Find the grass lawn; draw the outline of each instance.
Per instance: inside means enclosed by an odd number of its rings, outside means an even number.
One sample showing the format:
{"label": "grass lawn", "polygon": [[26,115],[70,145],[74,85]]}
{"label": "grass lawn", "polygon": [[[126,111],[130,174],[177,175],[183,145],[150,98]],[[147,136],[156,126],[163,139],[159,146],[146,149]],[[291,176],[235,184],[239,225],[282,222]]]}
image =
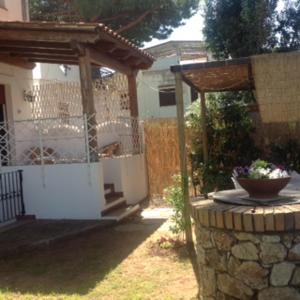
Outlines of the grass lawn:
{"label": "grass lawn", "polygon": [[163,249],[158,246],[157,240],[162,236],[169,234],[166,219],[144,219],[122,224],[114,228],[104,229],[100,231],[94,231],[68,241],[61,242],[48,249],[39,250],[0,262],[0,299],[27,299],[60,299],[64,300],[91,299],[128,299],[132,300],[143,299],[194,299],[197,292],[197,286],[190,261],[184,247],[173,249]]}

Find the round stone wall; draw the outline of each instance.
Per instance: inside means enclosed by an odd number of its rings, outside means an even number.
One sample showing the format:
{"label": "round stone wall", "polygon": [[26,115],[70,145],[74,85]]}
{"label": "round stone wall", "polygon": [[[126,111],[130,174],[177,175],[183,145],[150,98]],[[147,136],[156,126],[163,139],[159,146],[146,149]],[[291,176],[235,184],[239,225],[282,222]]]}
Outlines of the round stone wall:
{"label": "round stone wall", "polygon": [[[298,217],[296,207],[287,211],[288,218],[285,218],[284,207],[280,207],[280,218],[276,218],[276,208],[273,212],[273,230],[267,230],[263,209],[252,208],[251,216],[252,230],[246,232],[243,216],[246,209],[249,214],[249,207],[236,207],[218,204],[211,201],[202,201],[194,204],[192,209],[195,225],[197,244],[196,249],[200,275],[200,300],[256,299],[261,300],[300,300],[300,231],[295,228],[296,221]],[[257,210],[264,216],[259,218],[261,227],[256,231],[255,216]],[[238,225],[239,231],[235,227],[235,213],[241,214],[241,221]],[[282,223],[280,231],[276,230],[276,221]],[[226,220],[228,212],[232,219],[228,224]],[[290,230],[284,230],[287,225]],[[218,225],[216,218],[220,218]],[[226,225],[230,224],[229,229]]]}

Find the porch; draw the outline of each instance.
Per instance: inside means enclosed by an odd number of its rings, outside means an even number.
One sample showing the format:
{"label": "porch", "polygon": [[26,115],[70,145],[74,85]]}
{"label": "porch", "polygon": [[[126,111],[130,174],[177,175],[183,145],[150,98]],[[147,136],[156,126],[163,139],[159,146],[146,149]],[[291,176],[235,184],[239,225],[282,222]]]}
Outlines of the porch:
{"label": "porch", "polygon": [[[0,125],[0,162],[1,172],[8,172],[23,169],[23,189],[26,214],[33,215],[40,219],[110,219],[119,220],[134,210],[139,208],[136,204],[147,196],[147,183],[144,156],[143,127],[138,118],[138,114],[135,78],[138,70],[150,67],[153,61],[151,57],[120,36],[100,24],[82,24],[16,23],[0,22],[0,40],[5,40],[5,46],[0,46],[0,60],[5,67],[7,64],[28,69],[32,68],[34,62],[79,65],[80,82],[41,81],[36,83],[28,78],[26,84],[19,85],[18,77],[12,78],[13,86],[5,85],[6,90],[21,89],[22,99],[8,98],[6,118]],[[102,77],[97,80],[92,80],[92,68],[104,66],[114,69],[111,75]],[[116,215],[111,210],[120,208],[124,208]]]}

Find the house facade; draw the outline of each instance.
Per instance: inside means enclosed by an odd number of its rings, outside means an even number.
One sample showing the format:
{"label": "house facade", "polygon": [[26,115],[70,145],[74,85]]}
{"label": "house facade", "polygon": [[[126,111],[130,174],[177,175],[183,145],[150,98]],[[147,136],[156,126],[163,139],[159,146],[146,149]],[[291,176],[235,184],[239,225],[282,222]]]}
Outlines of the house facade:
{"label": "house facade", "polygon": [[[209,60],[209,55],[206,50],[204,43],[200,41],[171,41],[152,47],[146,49],[156,60],[149,70],[141,71],[138,76],[138,92],[139,114],[141,119],[172,118],[176,117],[175,84],[174,74],[171,73],[170,68],[173,65],[195,62],[205,62]],[[183,86],[183,91],[185,107],[188,107],[192,102],[198,98],[198,94],[195,90],[184,83]]]}
{"label": "house facade", "polygon": [[[152,57],[103,25],[76,24],[22,23],[21,12],[13,18],[9,13],[9,6],[5,6],[6,17],[0,21],[0,201],[5,206],[9,206],[8,199],[1,198],[6,189],[13,187],[2,175],[19,170],[23,170],[23,190],[26,213],[42,219],[98,219],[105,218],[118,220],[133,210],[138,209],[137,203],[147,196],[147,177],[144,157],[142,128],[138,118],[135,78],[138,70],[150,67],[153,61]],[[116,71],[114,75],[98,81],[92,81],[92,70],[94,66],[106,66]],[[116,215],[113,211],[122,209],[121,214]],[[21,0],[19,4],[26,7]]]}

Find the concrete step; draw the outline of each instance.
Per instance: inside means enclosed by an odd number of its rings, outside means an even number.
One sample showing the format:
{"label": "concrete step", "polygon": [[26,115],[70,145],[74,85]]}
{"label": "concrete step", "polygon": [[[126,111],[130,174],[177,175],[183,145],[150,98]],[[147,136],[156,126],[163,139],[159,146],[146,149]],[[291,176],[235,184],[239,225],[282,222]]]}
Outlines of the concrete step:
{"label": "concrete step", "polygon": [[106,214],[101,218],[104,220],[113,220],[118,222],[136,213],[140,210],[140,205],[138,204],[134,205],[129,205],[121,206],[118,208],[113,210]]}
{"label": "concrete step", "polygon": [[110,198],[108,202],[106,199],[106,203],[103,211],[101,213],[103,217],[112,211],[120,208],[126,205],[126,199],[122,196],[123,197],[116,196],[111,198]]}
{"label": "concrete step", "polygon": [[104,184],[104,186],[105,196],[111,193],[114,193],[115,192],[114,185],[115,184],[109,183],[108,184]]}
{"label": "concrete step", "polygon": [[106,195],[105,196],[106,204],[109,204],[114,202],[121,198],[125,197],[124,196],[122,192],[113,192],[111,193],[110,193]]}

